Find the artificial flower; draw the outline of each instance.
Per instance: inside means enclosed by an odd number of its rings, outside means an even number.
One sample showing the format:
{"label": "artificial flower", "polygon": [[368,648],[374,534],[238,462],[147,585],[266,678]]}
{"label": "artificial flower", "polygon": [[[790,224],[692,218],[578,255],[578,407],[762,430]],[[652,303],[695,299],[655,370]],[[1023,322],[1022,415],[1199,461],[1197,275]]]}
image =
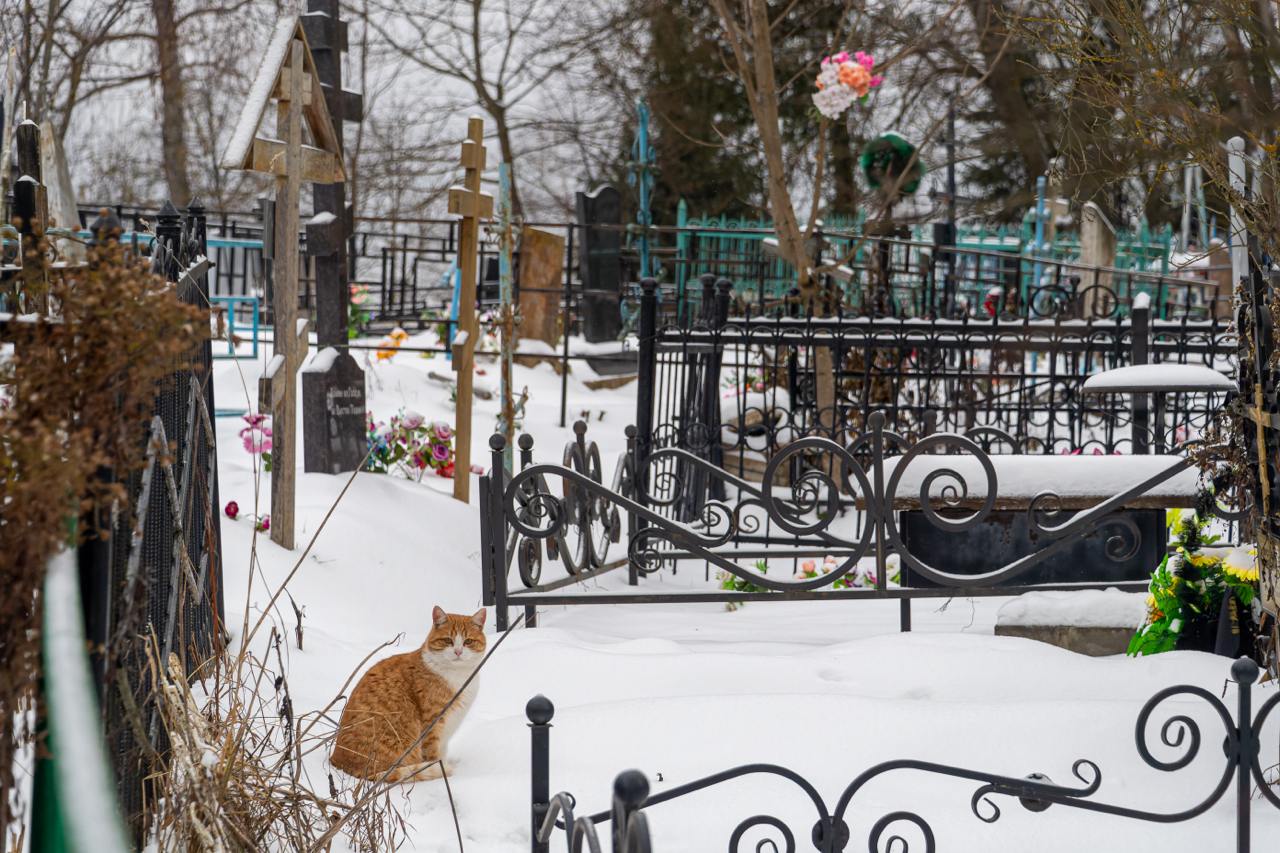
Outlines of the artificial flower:
{"label": "artificial flower", "polygon": [[237,519],[239,512],[239,507],[237,501],[229,501],[226,505],[224,511],[227,517],[233,520]]}

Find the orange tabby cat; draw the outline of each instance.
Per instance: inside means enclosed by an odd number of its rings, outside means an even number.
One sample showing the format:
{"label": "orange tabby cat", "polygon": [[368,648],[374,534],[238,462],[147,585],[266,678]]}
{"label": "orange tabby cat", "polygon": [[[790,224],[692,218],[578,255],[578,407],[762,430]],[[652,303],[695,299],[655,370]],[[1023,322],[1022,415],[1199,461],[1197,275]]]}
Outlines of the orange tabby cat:
{"label": "orange tabby cat", "polygon": [[351,775],[367,779],[380,779],[398,760],[400,764],[385,777],[390,781],[440,779],[448,741],[473,701],[478,682],[474,679],[420,743],[405,755],[479,664],[486,648],[484,608],[470,616],[447,614],[437,605],[432,612],[433,626],[422,648],[379,661],[362,676],[351,695],[342,714],[331,759],[333,766]]}

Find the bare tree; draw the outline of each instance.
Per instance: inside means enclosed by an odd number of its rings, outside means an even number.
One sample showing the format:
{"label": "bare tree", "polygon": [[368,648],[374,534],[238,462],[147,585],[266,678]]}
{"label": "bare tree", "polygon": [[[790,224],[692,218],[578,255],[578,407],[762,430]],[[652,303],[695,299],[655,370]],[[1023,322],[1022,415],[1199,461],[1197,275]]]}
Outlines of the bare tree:
{"label": "bare tree", "polygon": [[438,96],[451,108],[473,105],[484,111],[492,122],[501,160],[512,164],[513,207],[518,215],[523,211],[519,165],[524,151],[515,143],[516,130],[537,126],[556,94],[548,85],[569,70],[585,53],[573,22],[581,20],[581,6],[569,0],[476,0],[443,4],[430,0],[416,0],[403,4],[374,0],[381,14],[368,20],[389,49],[439,80]]}

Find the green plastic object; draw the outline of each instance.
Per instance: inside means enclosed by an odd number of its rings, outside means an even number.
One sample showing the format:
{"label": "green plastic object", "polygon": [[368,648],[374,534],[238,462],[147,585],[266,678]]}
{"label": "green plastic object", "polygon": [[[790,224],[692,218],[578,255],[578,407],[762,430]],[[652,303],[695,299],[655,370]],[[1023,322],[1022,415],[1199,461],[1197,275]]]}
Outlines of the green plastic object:
{"label": "green plastic object", "polygon": [[886,133],[871,141],[863,150],[859,158],[860,166],[870,186],[876,190],[885,185],[891,185],[901,177],[905,177],[899,189],[899,195],[910,195],[917,191],[927,170],[914,145],[895,133]]}

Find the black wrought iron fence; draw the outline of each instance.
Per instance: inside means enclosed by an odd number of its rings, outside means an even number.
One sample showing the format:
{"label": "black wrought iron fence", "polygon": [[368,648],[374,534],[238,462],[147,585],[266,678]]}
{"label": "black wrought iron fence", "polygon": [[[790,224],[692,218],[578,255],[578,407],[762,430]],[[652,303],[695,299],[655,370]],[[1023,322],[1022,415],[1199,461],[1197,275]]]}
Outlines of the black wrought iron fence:
{"label": "black wrought iron fence", "polygon": [[[1222,838],[1215,850],[1253,851],[1252,820],[1255,800],[1280,809],[1280,794],[1269,771],[1280,758],[1274,739],[1265,741],[1267,721],[1280,703],[1280,694],[1274,691],[1254,710],[1260,669],[1252,659],[1242,658],[1231,664],[1229,679],[1235,688],[1234,708],[1207,689],[1192,685],[1171,686],[1154,694],[1137,713],[1134,747],[1145,765],[1168,775],[1188,768],[1207,749],[1203,762],[1221,763],[1221,771],[1207,791],[1172,791],[1161,809],[1140,808],[1100,799],[1104,771],[1099,763],[1083,757],[1072,764],[1070,784],[1060,784],[1041,771],[1021,777],[920,759],[886,760],[861,772],[830,802],[811,781],[790,768],[768,763],[742,764],[652,794],[647,775],[635,769],[616,776],[610,809],[578,816],[579,800],[568,791],[551,795],[549,732],[555,708],[543,695],[532,698],[525,709],[531,732],[531,853],[547,853],[559,833],[570,851],[603,851],[598,826],[607,825],[613,853],[647,853],[654,849],[649,823],[658,824],[656,807],[753,776],[767,776],[793,786],[812,808],[813,824],[797,827],[770,811],[739,818],[708,812],[699,820],[728,826],[728,852],[772,850],[792,853],[804,845],[822,853],[861,849],[936,852],[940,841],[927,816],[910,804],[883,814],[862,816],[855,811],[859,796],[871,782],[890,774],[914,773],[946,777],[977,786],[969,797],[969,811],[984,824],[997,824],[1003,812],[996,798],[1012,798],[1033,815],[1056,806],[1123,819],[1166,824],[1183,824],[1200,818],[1226,799],[1234,799],[1234,839]],[[1186,706],[1192,700],[1223,726],[1206,732]],[[668,838],[682,837],[679,827],[664,831]]]}
{"label": "black wrought iron fence", "polygon": [[[1145,590],[1150,570],[1165,552],[1165,508],[1195,506],[1203,490],[1213,491],[1225,473],[1215,467],[1203,472],[1187,455],[1089,456],[999,455],[984,449],[985,434],[937,433],[915,440],[890,430],[884,413],[870,415],[864,432],[841,440],[813,435],[797,438],[769,459],[758,483],[733,474],[698,454],[676,446],[647,450],[631,431],[628,453],[612,486],[571,465],[534,462],[532,438],[521,437],[521,469],[508,478],[502,472],[503,437],[492,437],[493,467],[481,485],[483,603],[495,606],[498,626],[508,625],[510,607],[524,607],[528,617],[541,605],[844,599],[900,600],[902,628],[909,631],[911,598],[1010,595],[1031,590],[1105,588]],[[526,566],[561,552],[566,534],[589,535],[605,525],[610,539],[625,537],[629,588],[600,590],[566,589],[584,578],[571,570],[554,583],[530,579]],[[647,576],[681,566],[705,569],[702,585],[660,590],[642,583]],[[1242,513],[1225,489],[1217,491],[1217,515],[1231,522]],[[999,549],[982,546],[984,528],[992,528],[1003,544]],[[823,572],[800,572],[802,559],[823,558]],[[525,589],[513,591],[508,577],[516,565]]]}
{"label": "black wrought iron fence", "polygon": [[[151,668],[147,645],[152,642],[161,662],[175,654],[186,672],[197,675],[224,640],[220,526],[211,342],[175,362],[170,378],[157,389],[153,418],[135,440],[147,448],[144,469],[127,474],[126,498],[94,521],[93,530],[110,530],[110,537],[91,532],[78,552],[87,638],[92,649],[93,673],[103,706],[104,736],[118,789],[121,811],[140,839],[147,781],[154,771],[154,758],[166,749],[165,734],[151,706]],[[167,203],[150,222],[153,238],[146,247],[153,270],[171,282],[182,302],[207,309],[210,304],[204,211],[196,204],[182,213]],[[110,233],[112,223],[98,222],[97,234]],[[101,477],[120,476],[118,472],[102,471]]]}
{"label": "black wrought iron fence", "polygon": [[650,282],[642,292],[637,425],[642,446],[681,448],[721,464],[740,477],[759,479],[769,459],[792,442],[813,434],[837,439],[863,430],[869,411],[883,412],[891,429],[913,437],[936,431],[985,431],[988,446],[1008,453],[1162,453],[1200,434],[1227,398],[1223,391],[1184,391],[1147,395],[1083,393],[1086,380],[1104,370],[1144,363],[1201,365],[1234,378],[1237,341],[1226,320],[1152,320],[1150,309],[1141,303],[1124,316],[1105,320],[1053,319],[927,320],[849,315],[840,310],[828,318],[783,311],[732,315],[731,282],[702,280],[703,296],[694,313],[659,305],[657,288]]}

